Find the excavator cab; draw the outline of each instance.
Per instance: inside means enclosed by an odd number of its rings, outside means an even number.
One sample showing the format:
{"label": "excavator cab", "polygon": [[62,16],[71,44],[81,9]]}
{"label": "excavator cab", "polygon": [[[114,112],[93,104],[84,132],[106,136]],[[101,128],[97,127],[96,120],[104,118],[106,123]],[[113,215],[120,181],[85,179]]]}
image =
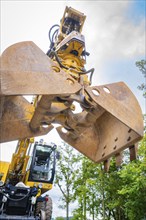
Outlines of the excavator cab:
{"label": "excavator cab", "polygon": [[40,182],[53,183],[55,171],[56,155],[55,153],[56,149],[56,145],[51,143],[52,144],[43,144],[36,142],[34,146],[32,160],[30,170],[30,174],[28,180],[29,181]]}

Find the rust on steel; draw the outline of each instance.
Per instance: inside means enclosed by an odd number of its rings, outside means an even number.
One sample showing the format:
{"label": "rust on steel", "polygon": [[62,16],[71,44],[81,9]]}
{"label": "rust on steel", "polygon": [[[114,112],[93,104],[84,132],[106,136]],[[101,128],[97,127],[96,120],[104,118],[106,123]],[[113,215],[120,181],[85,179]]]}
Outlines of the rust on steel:
{"label": "rust on steel", "polygon": [[[1,128],[0,137],[0,141],[3,142],[10,141],[22,138],[43,135],[49,132],[53,127],[53,125],[49,125],[47,128],[42,126],[41,124],[35,133],[31,130],[29,124],[34,112],[32,105],[28,101],[23,98],[23,95],[49,95],[57,95],[68,96],[77,92],[80,91],[81,87],[76,81],[65,72],[54,62],[39,48],[32,42],[22,42],[13,45],[6,49],[3,53],[1,57],[1,65],[0,74],[1,84],[0,91],[0,117],[1,119],[0,124]],[[26,117],[21,118],[20,113],[26,114]],[[9,108],[11,111],[7,112]]]}
{"label": "rust on steel", "polygon": [[[132,160],[135,156],[135,151],[134,144],[142,138],[143,134],[143,121],[141,109],[135,97],[128,87],[122,82],[99,86],[83,86],[68,73],[61,68],[56,62],[52,60],[39,48],[32,42],[22,42],[14,45],[5,50],[1,58],[1,70],[0,74],[1,80],[0,101],[1,133],[0,137],[2,142],[10,141],[24,138],[33,137],[46,134],[53,128],[54,123],[60,124],[57,130],[61,138],[66,142],[91,159],[96,162],[100,162],[104,161],[105,169],[109,170],[109,158],[115,154],[118,165],[121,161],[121,151],[127,148],[130,148]],[[23,97],[25,95],[34,95],[39,97],[35,107]],[[80,113],[75,113],[75,102],[79,103],[82,109]]]}

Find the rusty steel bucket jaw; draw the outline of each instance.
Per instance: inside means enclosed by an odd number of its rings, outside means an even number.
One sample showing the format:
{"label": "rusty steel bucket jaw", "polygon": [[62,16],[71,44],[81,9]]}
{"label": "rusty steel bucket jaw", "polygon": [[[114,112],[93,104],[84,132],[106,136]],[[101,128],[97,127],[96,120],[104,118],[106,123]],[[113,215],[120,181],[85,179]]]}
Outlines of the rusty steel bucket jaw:
{"label": "rusty steel bucket jaw", "polygon": [[[20,42],[10,46],[3,53],[1,57],[0,78],[1,79],[0,90],[0,143],[21,139],[26,138],[38,136],[47,134],[50,130],[54,129],[52,124],[48,124],[47,127],[42,125],[40,120],[39,129],[35,129],[35,133],[33,129],[31,129],[30,122],[37,109],[28,101],[25,98],[30,95],[35,96],[42,96],[44,101],[44,105],[54,96],[60,96],[65,97],[76,93],[81,90],[81,85],[74,80],[71,76],[61,69],[59,65],[48,57],[36,44],[30,41],[26,41],[24,42]],[[41,120],[43,116],[40,113]],[[50,106],[48,102],[47,107]]]}
{"label": "rusty steel bucket jaw", "polygon": [[143,119],[141,110],[137,100],[134,95],[126,85],[122,82],[115,83],[101,86],[86,87],[85,91],[89,97],[88,99],[94,104],[94,111],[91,112],[87,113],[94,117],[93,123],[86,125],[84,121],[85,129],[78,129],[78,132],[76,132],[77,129],[65,131],[60,126],[57,130],[62,139],[91,159],[96,162],[99,163],[104,161],[107,167],[107,162],[114,154],[117,158],[117,163],[120,161],[121,151],[129,147],[132,153],[134,144],[138,142],[142,138],[143,134]]}

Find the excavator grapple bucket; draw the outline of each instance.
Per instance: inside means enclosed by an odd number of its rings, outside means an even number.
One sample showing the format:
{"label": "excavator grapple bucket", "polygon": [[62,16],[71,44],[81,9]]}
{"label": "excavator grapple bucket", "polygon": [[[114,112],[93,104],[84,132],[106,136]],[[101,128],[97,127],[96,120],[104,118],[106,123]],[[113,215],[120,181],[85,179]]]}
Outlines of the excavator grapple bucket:
{"label": "excavator grapple bucket", "polygon": [[[134,144],[142,138],[143,134],[143,122],[142,113],[139,105],[134,95],[129,89],[123,82],[119,82],[102,86],[90,87],[85,89],[91,100],[93,100],[96,104],[90,115],[91,120],[93,123],[89,124],[89,114],[85,114],[81,113],[77,116],[84,119],[78,121],[73,131],[64,131],[61,126],[57,130],[62,139],[68,143],[73,146],[82,153],[91,159],[96,162],[100,162],[108,160],[111,156],[115,155],[118,156],[120,152],[126,148],[133,146]],[[82,129],[84,124],[85,129]]]}
{"label": "excavator grapple bucket", "polygon": [[43,135],[47,134],[54,126],[50,124],[46,127],[41,124],[39,128],[35,133],[31,130],[29,124],[35,110],[34,106],[26,100],[23,96],[26,95],[47,95],[48,99],[61,94],[63,96],[68,96],[77,92],[81,89],[81,85],[59,67],[59,65],[54,62],[39,48],[32,42],[21,42],[13,45],[6,49],[3,53],[1,57],[1,62],[0,77],[1,81],[0,88],[0,142],[4,142],[9,141],[36,136]]}
{"label": "excavator grapple bucket", "polygon": [[[56,62],[52,60],[32,42],[23,42],[13,45],[4,51],[1,58],[1,119],[0,141],[3,142],[19,139],[33,137],[46,134],[53,128],[53,124],[56,123],[61,125],[57,130],[61,138],[72,146],[91,159],[96,162],[107,161],[113,155],[119,156],[120,152],[126,148],[131,148],[135,143],[140,140],[143,134],[143,122],[141,110],[135,97],[126,85],[122,82],[101,86],[84,86],[75,79]],[[35,106],[30,103],[23,97],[25,95],[34,95],[39,98]],[[78,102],[84,110],[80,113],[74,113],[74,101]]]}

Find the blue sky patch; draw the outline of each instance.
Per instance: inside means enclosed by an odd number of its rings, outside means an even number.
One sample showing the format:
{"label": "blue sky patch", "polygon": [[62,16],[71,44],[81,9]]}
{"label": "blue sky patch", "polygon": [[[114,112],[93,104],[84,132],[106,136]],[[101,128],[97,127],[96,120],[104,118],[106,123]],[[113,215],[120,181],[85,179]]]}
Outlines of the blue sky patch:
{"label": "blue sky patch", "polygon": [[106,82],[105,84],[123,81],[124,82],[127,84],[130,89],[135,95],[141,104],[141,106],[144,113],[145,111],[144,99],[142,95],[142,91],[139,91],[137,87],[143,83],[144,83],[144,79],[145,80],[143,75],[136,66],[136,61],[139,61],[143,59],[143,57],[136,57],[138,58],[120,59],[118,60],[114,59],[107,62],[106,62],[102,73],[106,75]]}
{"label": "blue sky patch", "polygon": [[146,18],[146,1],[144,0],[131,0],[133,1],[129,1],[129,6],[126,12],[126,17],[132,21],[133,21],[133,23],[137,24],[142,20],[145,18]]}

